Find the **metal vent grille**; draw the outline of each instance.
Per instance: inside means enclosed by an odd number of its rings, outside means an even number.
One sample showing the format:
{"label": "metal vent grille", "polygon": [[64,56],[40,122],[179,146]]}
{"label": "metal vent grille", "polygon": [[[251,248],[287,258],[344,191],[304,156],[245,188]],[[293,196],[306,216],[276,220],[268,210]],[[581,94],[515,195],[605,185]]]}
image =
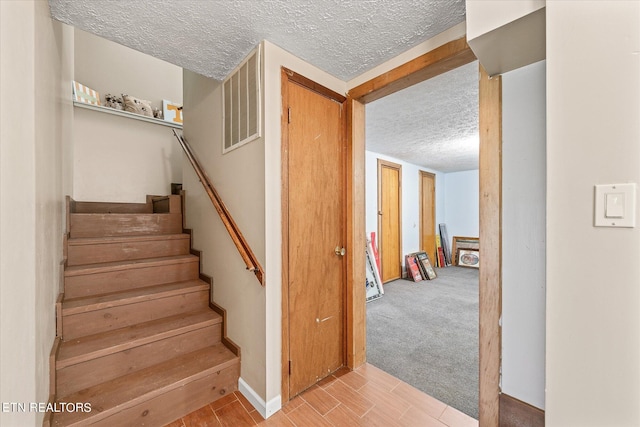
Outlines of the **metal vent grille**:
{"label": "metal vent grille", "polygon": [[261,97],[260,48],[258,45],[223,83],[224,94],[223,105],[223,153],[230,151],[256,139],[261,136]]}

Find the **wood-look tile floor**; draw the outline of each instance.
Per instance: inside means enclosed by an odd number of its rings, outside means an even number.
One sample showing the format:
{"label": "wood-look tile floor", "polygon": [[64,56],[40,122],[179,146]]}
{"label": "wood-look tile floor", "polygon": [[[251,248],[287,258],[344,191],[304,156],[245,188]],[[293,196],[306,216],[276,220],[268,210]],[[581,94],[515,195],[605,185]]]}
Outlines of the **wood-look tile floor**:
{"label": "wood-look tile floor", "polygon": [[377,368],[367,363],[354,371],[343,369],[337,372],[290,401],[279,411],[265,421],[241,393],[237,392],[220,399],[168,425],[167,427],[235,427],[250,426],[283,427],[332,426],[399,427],[478,427],[478,421],[422,392]]}

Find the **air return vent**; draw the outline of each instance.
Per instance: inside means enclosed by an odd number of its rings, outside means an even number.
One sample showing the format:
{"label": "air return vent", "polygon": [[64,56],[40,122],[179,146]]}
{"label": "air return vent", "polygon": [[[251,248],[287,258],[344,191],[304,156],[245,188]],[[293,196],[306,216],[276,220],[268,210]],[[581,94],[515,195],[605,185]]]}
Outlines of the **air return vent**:
{"label": "air return vent", "polygon": [[223,83],[224,92],[223,107],[223,153],[230,151],[256,139],[261,136],[261,93],[260,82],[261,78],[260,67],[260,47],[258,46],[232,73]]}

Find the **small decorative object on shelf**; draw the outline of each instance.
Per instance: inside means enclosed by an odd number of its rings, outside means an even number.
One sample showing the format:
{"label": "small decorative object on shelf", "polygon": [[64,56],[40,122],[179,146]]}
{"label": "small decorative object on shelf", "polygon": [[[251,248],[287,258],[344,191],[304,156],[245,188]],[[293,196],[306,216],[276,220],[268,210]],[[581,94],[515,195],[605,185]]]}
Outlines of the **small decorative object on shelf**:
{"label": "small decorative object on shelf", "polygon": [[105,94],[105,102],[104,106],[118,110],[124,110],[124,106],[123,103],[122,98],[119,97],[115,95],[109,94]]}
{"label": "small decorative object on shelf", "polygon": [[126,94],[122,94],[122,98],[124,102],[124,107],[125,111],[137,114],[140,114],[149,117],[153,117],[153,111],[151,107],[150,102],[145,100],[139,99],[132,96]]}
{"label": "small decorative object on shelf", "polygon": [[154,118],[161,120],[163,120],[163,111],[158,108],[154,108],[153,110],[153,114]]}
{"label": "small decorative object on shelf", "polygon": [[101,105],[100,100],[100,96],[98,92],[75,81],[72,82],[73,99],[74,101],[87,104],[94,105]]}
{"label": "small decorative object on shelf", "polygon": [[164,120],[169,122],[183,124],[182,105],[177,104],[167,100],[163,100],[163,114]]}

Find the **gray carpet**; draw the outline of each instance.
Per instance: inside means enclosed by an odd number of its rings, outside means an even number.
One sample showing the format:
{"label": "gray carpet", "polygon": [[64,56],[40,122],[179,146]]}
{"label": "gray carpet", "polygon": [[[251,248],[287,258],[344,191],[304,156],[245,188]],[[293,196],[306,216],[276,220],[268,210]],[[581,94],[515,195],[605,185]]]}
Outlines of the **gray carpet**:
{"label": "gray carpet", "polygon": [[478,282],[478,269],[463,267],[436,268],[438,277],[431,281],[414,282],[406,280],[398,280],[385,284],[383,297],[367,303],[367,361],[372,364],[449,405],[477,419],[478,415]]}

